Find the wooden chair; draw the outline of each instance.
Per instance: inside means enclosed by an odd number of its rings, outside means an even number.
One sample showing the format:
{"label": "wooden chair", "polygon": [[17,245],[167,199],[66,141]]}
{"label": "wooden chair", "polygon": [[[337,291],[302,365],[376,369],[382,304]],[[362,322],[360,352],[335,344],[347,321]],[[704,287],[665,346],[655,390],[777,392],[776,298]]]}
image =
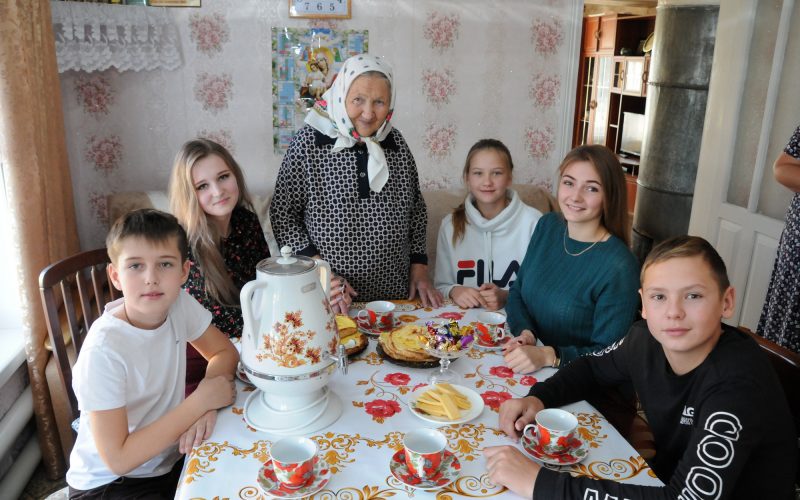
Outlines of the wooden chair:
{"label": "wooden chair", "polygon": [[[780,381],[795,422],[798,435],[798,443],[800,447],[800,355],[757,334],[742,326],[738,328],[756,341],[769,358]],[[795,476],[796,484],[800,485],[800,462]]]}
{"label": "wooden chair", "polygon": [[[121,296],[109,281],[106,269],[109,259],[105,248],[80,253],[64,259],[47,267],[40,273],[39,280],[40,292],[50,343],[58,368],[58,372],[65,392],[68,409],[73,421],[78,418],[79,412],[76,397],[72,388],[72,360],[76,359],[86,335],[93,322],[102,314],[105,304]],[[71,343],[73,353],[71,357],[68,348]]]}

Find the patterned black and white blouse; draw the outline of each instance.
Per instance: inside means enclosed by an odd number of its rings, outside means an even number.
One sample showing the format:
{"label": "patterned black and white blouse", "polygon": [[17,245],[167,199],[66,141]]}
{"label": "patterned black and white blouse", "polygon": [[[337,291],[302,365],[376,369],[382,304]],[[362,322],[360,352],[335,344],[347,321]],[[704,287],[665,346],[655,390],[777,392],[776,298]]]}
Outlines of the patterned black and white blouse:
{"label": "patterned black and white blouse", "polygon": [[427,217],[426,205],[420,191],[415,161],[402,135],[395,128],[381,143],[389,169],[389,179],[379,194],[370,190],[367,177],[367,150],[362,144],[333,153],[334,140],[305,125],[295,136],[282,162],[270,208],[270,214],[274,235],[280,246],[288,245],[298,254],[310,256],[319,254],[331,265],[333,272],[346,278],[358,294],[357,300],[365,300],[408,298],[409,274],[411,262],[427,264],[425,244]]}

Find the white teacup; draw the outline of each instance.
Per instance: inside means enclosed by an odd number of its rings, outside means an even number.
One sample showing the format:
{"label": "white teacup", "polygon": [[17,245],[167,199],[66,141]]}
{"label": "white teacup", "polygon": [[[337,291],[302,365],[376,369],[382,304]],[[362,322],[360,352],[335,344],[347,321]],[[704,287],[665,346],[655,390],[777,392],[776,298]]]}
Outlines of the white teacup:
{"label": "white teacup", "polygon": [[572,413],[558,408],[548,408],[538,412],[536,416],[536,424],[527,424],[523,430],[523,439],[532,444],[536,444],[536,439],[544,452],[550,455],[557,455],[566,452],[580,442],[576,436],[578,420]]}
{"label": "white teacup", "polygon": [[388,329],[394,327],[394,311],[396,307],[394,303],[387,301],[379,301],[371,301],[365,305],[365,309],[359,311],[356,317],[358,325],[366,329],[377,328]]}
{"label": "white teacup", "polygon": [[436,474],[441,466],[447,444],[447,438],[440,432],[436,430],[427,428],[419,428],[404,434],[403,443],[405,451],[405,461],[409,471],[422,479],[425,479]]}
{"label": "white teacup", "polygon": [[484,345],[496,345],[509,335],[505,326],[506,316],[500,313],[484,311],[478,314],[476,323],[477,339],[478,343]]}
{"label": "white teacup", "polygon": [[318,449],[316,443],[310,439],[302,437],[284,437],[271,445],[270,455],[277,480],[290,488],[299,488],[308,484],[314,479],[314,464]]}

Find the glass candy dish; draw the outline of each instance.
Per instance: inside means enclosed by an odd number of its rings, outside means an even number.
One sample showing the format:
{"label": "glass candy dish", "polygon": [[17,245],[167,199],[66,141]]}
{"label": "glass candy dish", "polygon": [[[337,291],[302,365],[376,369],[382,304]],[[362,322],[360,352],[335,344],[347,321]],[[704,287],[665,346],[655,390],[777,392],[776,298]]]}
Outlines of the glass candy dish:
{"label": "glass candy dish", "polygon": [[439,382],[445,382],[450,383],[458,380],[461,376],[449,368],[451,361],[462,356],[468,352],[474,341],[473,330],[471,326],[459,327],[456,321],[438,324],[432,322],[426,323],[427,329],[424,345],[425,350],[429,355],[439,358],[440,367],[428,377],[429,384],[435,384]]}

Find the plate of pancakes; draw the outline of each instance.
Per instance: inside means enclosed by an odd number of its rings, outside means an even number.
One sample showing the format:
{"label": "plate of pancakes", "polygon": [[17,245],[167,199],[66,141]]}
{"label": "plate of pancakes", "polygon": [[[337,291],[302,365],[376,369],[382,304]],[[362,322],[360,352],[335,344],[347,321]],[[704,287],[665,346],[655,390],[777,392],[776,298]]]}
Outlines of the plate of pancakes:
{"label": "plate of pancakes", "polygon": [[377,353],[389,361],[402,366],[417,368],[430,368],[439,366],[439,360],[425,352],[424,337],[425,327],[412,324],[406,324],[390,331],[381,333],[377,348]]}

